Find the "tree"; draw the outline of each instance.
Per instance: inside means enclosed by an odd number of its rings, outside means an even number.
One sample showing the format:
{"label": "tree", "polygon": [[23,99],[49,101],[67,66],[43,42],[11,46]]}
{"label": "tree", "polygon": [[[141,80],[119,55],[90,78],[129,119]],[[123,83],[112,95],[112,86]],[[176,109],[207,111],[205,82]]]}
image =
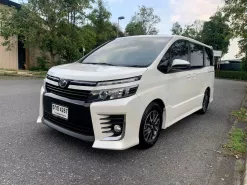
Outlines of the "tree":
{"label": "tree", "polygon": [[203,28],[201,34],[203,44],[204,43],[211,46],[216,50],[221,50],[224,56],[228,51],[228,48],[230,44],[231,34],[230,29],[227,23],[225,22],[227,21],[224,17],[221,12],[216,12],[211,18],[210,16],[210,20],[204,23]]}
{"label": "tree", "polygon": [[109,40],[113,37],[116,38],[116,33],[113,28],[112,24],[110,21],[111,14],[107,9],[103,1],[101,0],[97,0],[97,7],[93,9],[93,10],[88,17],[91,22],[93,28],[94,28],[96,35],[96,39],[97,45],[95,46],[98,46]]}
{"label": "tree", "polygon": [[84,36],[81,28],[78,27],[73,25],[74,24],[70,24],[62,23],[64,24],[60,24],[58,28],[59,31],[57,36],[58,38],[58,44],[56,47],[56,53],[60,55],[61,59],[66,63],[70,63],[79,58],[82,57],[82,53],[84,44]]}
{"label": "tree", "polygon": [[67,1],[63,0],[48,1],[46,0],[29,0],[29,2],[22,4],[21,9],[17,11],[13,8],[8,8],[0,10],[1,15],[0,20],[5,22],[4,26],[2,27],[1,34],[5,39],[3,44],[10,47],[12,35],[18,35],[20,39],[24,44],[25,48],[32,47],[36,47],[45,52],[48,52],[50,55],[50,60],[52,65],[56,64],[55,57],[56,55],[60,55],[63,58],[69,62],[75,59],[79,56],[79,51],[83,41],[77,24],[84,22],[83,11],[84,10],[89,7],[91,0],[75,0],[72,9],[65,8]]}
{"label": "tree", "polygon": [[192,24],[190,25],[185,25],[183,29],[182,27],[178,22],[174,23],[172,28],[171,31],[173,35],[180,35],[191,38],[195,39],[199,41],[201,41],[201,33],[203,25],[203,21],[197,20]]}
{"label": "tree", "polygon": [[183,33],[183,29],[181,25],[177,22],[175,22],[172,27],[171,31],[173,35],[182,35]]}
{"label": "tree", "polygon": [[[247,63],[247,25],[247,13],[246,15],[247,9],[247,1],[245,0],[225,0],[225,5],[223,8],[225,15],[229,20],[229,24],[231,25],[231,31],[233,35],[233,37],[241,39],[239,41],[239,45],[240,51],[238,55],[239,56],[244,55],[242,62],[246,62]],[[244,65],[247,66],[247,64]]]}
{"label": "tree", "polygon": [[134,23],[136,22],[131,22],[129,23],[128,23],[125,29],[126,34],[130,36],[137,35],[146,35],[145,28],[143,28],[142,24],[140,22]]}
{"label": "tree", "polygon": [[124,37],[125,35],[121,29],[119,28],[117,23],[111,23],[111,26],[114,33],[116,33],[116,35],[114,34],[115,35],[111,35],[111,40],[115,38],[116,38],[117,32],[118,30],[118,36],[120,37]]}
{"label": "tree", "polygon": [[67,21],[72,24],[74,25],[83,24],[86,17],[85,9],[90,8],[91,8],[90,2],[94,2],[91,0],[62,0],[62,1],[58,3],[61,3],[61,6],[66,13]]}
{"label": "tree", "polygon": [[186,25],[184,31],[183,36],[189,37],[199,41],[202,41],[201,37],[201,33],[203,28],[204,22],[200,20],[196,20],[195,22],[194,20],[194,23],[190,25]]}
{"label": "tree", "polygon": [[83,26],[81,32],[82,35],[84,40],[83,41],[83,46],[85,49],[85,53],[87,53],[94,49],[97,44],[96,39],[96,34],[94,28],[90,25],[86,24],[88,25]]}
{"label": "tree", "polygon": [[185,36],[199,41],[211,46],[216,50],[221,50],[224,56],[228,51],[228,48],[230,44],[231,35],[229,26],[227,23],[227,19],[223,16],[221,12],[216,12],[215,15],[211,16],[209,21],[205,21],[205,22],[198,20],[194,21],[194,23],[190,25],[185,25],[184,29],[178,22],[174,23],[172,29],[171,28],[172,34],[173,34]]}
{"label": "tree", "polygon": [[145,6],[139,6],[139,11],[137,12],[135,12],[135,14],[132,18],[130,22],[127,26],[125,31],[131,35],[141,35],[139,34],[148,35],[154,35],[158,33],[158,31],[156,27],[154,26],[157,24],[161,21],[160,17],[154,14],[154,10],[153,8],[149,8]]}

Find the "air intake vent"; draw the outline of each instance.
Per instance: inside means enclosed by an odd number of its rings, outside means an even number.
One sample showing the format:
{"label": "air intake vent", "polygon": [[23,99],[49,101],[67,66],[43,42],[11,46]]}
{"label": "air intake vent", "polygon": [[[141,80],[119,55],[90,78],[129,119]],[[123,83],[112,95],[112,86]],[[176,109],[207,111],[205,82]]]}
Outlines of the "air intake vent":
{"label": "air intake vent", "polygon": [[112,133],[112,136],[110,137],[114,137],[121,136],[124,131],[125,127],[125,116],[123,115],[104,115],[102,116],[106,116],[106,117],[99,119],[102,120],[101,126],[102,132],[103,133]]}

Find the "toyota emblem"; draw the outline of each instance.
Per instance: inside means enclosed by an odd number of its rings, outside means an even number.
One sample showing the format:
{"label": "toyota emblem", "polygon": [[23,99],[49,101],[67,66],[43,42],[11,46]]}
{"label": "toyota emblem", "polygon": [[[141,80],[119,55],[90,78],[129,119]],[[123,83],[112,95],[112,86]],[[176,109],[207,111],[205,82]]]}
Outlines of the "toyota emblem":
{"label": "toyota emblem", "polygon": [[61,88],[65,88],[67,85],[68,83],[69,82],[63,79],[60,79],[59,84],[59,85]]}

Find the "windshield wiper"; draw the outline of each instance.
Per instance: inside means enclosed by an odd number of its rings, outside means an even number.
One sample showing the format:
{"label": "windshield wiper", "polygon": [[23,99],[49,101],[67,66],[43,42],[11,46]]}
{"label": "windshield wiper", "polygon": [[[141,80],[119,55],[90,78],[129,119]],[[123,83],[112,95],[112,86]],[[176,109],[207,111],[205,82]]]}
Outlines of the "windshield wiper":
{"label": "windshield wiper", "polygon": [[126,67],[137,67],[144,68],[148,66],[144,65],[129,65],[127,66],[123,66]]}
{"label": "windshield wiper", "polygon": [[89,63],[81,63],[84,64],[90,64],[97,65],[97,63],[91,63],[87,62]]}
{"label": "windshield wiper", "polygon": [[105,65],[112,66],[116,66],[116,65],[108,63],[97,63],[97,65]]}
{"label": "windshield wiper", "polygon": [[116,66],[116,65],[108,63],[81,63],[83,64],[87,64],[100,65],[105,65],[112,66]]}

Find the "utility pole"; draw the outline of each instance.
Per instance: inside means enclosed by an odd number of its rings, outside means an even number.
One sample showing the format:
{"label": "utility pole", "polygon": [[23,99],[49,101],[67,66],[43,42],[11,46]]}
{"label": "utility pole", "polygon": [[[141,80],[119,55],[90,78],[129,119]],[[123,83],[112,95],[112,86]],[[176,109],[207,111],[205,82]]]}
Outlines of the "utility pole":
{"label": "utility pole", "polygon": [[119,18],[118,16],[118,20],[117,31],[117,39],[119,36],[119,20],[122,20],[126,18],[124,16],[120,16]]}

